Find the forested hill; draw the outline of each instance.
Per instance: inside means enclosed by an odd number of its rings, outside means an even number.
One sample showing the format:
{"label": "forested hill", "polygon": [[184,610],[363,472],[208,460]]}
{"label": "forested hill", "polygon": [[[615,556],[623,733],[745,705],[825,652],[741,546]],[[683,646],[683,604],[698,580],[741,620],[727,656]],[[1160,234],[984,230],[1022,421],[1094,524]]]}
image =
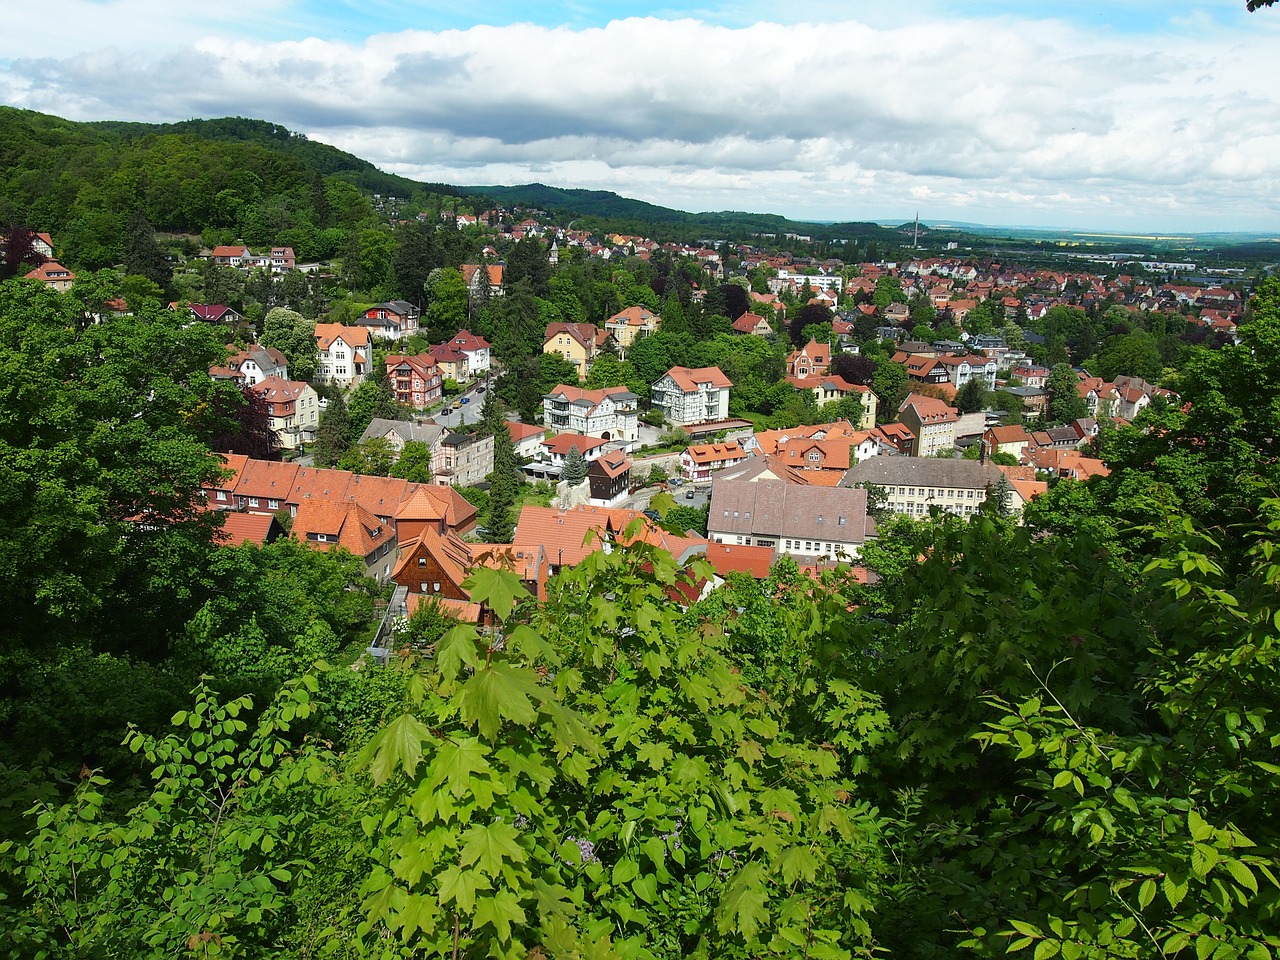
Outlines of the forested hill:
{"label": "forested hill", "polygon": [[822,225],[798,223],[773,215],[732,212],[692,214],[618,196],[612,192],[554,188],[538,184],[510,187],[483,187],[422,183],[382,172],[367,161],[264,120],[232,118],[152,124],[113,121],[78,123],[35,112],[0,106],[0,223],[22,224],[57,235],[61,253],[76,266],[92,269],[120,262],[124,225],[139,208],[157,230],[172,232],[228,231],[248,244],[281,243],[321,255],[337,240],[316,237],[316,232],[353,226],[368,211],[349,192],[397,197],[409,202],[400,213],[443,207],[480,212],[495,202],[546,210],[564,222],[576,219],[593,231],[645,234],[659,239],[742,238],[760,234],[800,233],[818,238],[891,239],[897,234],[873,224]]}

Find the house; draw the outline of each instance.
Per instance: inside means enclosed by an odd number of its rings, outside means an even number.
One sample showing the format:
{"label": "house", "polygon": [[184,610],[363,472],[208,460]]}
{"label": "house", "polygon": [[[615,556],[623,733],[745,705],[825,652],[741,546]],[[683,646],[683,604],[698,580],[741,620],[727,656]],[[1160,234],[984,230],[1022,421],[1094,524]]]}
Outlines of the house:
{"label": "house", "polygon": [[651,407],[660,410],[671,423],[681,425],[725,420],[728,416],[729,394],[732,384],[719,368],[713,367],[691,369],[677,366],[672,368],[651,386]]}
{"label": "house", "polygon": [[471,603],[470,592],[462,586],[472,570],[473,559],[470,547],[454,533],[427,524],[410,540],[399,542],[400,556],[390,576],[396,584],[406,589],[408,595],[436,599]]}
{"label": "house", "polygon": [[1011,377],[1018,379],[1023,387],[1044,388],[1050,375],[1050,369],[1034,364],[1020,364],[1012,367],[1010,373]]}
{"label": "house", "polygon": [[622,386],[591,390],[561,384],[543,398],[543,424],[549,429],[559,433],[570,432],[634,445],[638,437],[638,396]]}
{"label": "house", "polygon": [[605,329],[617,344],[623,353],[639,338],[651,335],[656,332],[660,323],[660,317],[642,306],[631,306],[608,318],[605,322]]}
{"label": "house", "polygon": [[865,541],[875,537],[876,523],[867,513],[867,491],[842,487],[813,486],[763,478],[752,481],[731,478],[729,474],[722,474],[713,480],[708,522],[708,536],[713,542],[768,547],[796,557],[827,557],[833,560],[858,557]]}
{"label": "house", "polygon": [[773,327],[765,317],[751,312],[745,312],[732,323],[732,329],[735,334],[746,335],[767,336],[774,333]]}
{"label": "house", "polygon": [[227,347],[230,354],[224,368],[230,371],[239,374],[239,378],[248,386],[253,386],[268,378],[277,378],[281,380],[288,380],[288,366],[287,359],[281,351],[272,347],[264,347],[257,344],[241,349],[230,343]]}
{"label": "house", "polygon": [[271,248],[269,256],[269,271],[274,274],[284,273],[294,270],[296,265],[296,258],[292,247],[286,246],[277,246]]}
{"label": "house", "polygon": [[433,482],[440,485],[462,487],[478,485],[494,470],[494,439],[491,435],[482,437],[476,434],[448,433],[440,440],[438,457],[433,453],[432,465]]}
{"label": "house", "polygon": [[516,421],[508,421],[506,425],[513,445],[515,456],[522,460],[531,460],[539,456],[545,436],[545,431],[541,427]]}
{"label": "house", "polygon": [[994,487],[1002,475],[995,465],[972,460],[941,458],[895,457],[879,457],[856,464],[849,469],[842,483],[847,488],[869,483],[885,492],[887,510],[915,517],[928,516],[931,506],[961,516],[970,516],[985,501],[988,489]]}
{"label": "house", "polygon": [[911,451],[915,448],[916,440],[914,432],[904,424],[897,422],[891,422],[874,427],[871,432],[888,448],[903,456],[911,456]]}
{"label": "house", "polygon": [[587,467],[587,480],[590,494],[589,501],[593,505],[609,507],[617,506],[625,501],[630,492],[630,478],[632,462],[623,451],[615,450],[603,454],[590,462]]}
{"label": "house", "polygon": [[588,465],[606,452],[611,442],[605,440],[573,433],[563,433],[545,439],[539,430],[539,445],[533,461],[524,468],[527,475],[534,479],[556,480],[560,476],[571,448],[575,448]]}
{"label": "house", "polygon": [[363,317],[358,321],[358,325],[367,328],[374,339],[391,341],[416,334],[419,328],[419,312],[416,306],[403,300],[396,300],[376,304],[366,309]]}
{"label": "house", "polygon": [[318,353],[318,364],[316,380],[345,387],[357,386],[367,372],[371,349],[370,333],[367,328],[333,323],[317,323],[315,327],[315,337]]}
{"label": "house", "polygon": [[997,360],[971,354],[961,356],[949,355],[938,357],[936,363],[946,371],[949,382],[958,389],[964,386],[972,379],[980,379],[989,390],[994,390],[998,368]]}
{"label": "house", "polygon": [[786,361],[788,377],[798,381],[804,380],[810,377],[825,375],[828,371],[831,360],[831,349],[829,344],[820,344],[812,338],[805,346],[789,354]]}
{"label": "house", "polygon": [[712,474],[740,462],[750,456],[737,441],[732,442],[691,445],[680,455],[681,475],[691,482],[708,481]]}
{"label": "house", "polygon": [[315,439],[320,413],[319,396],[310,384],[300,381],[291,381],[275,376],[268,376],[248,388],[262,398],[267,407],[271,428],[279,440],[281,448],[293,450]]}
{"label": "house", "polygon": [[910,317],[910,311],[906,304],[900,303],[892,303],[884,308],[883,315],[886,321],[893,326],[902,326]]}
{"label": "house", "polygon": [[440,425],[428,422],[391,420],[383,418],[373,418],[359,438],[360,444],[375,438],[385,438],[391,451],[398,455],[402,452],[406,443],[411,441],[425,444],[430,450],[433,464],[438,461],[441,453],[440,445],[447,431]]}
{"label": "house", "polygon": [[986,456],[989,457],[998,452],[1010,454],[1021,461],[1028,446],[1032,444],[1032,436],[1020,425],[1000,426],[990,427],[982,436],[982,443]]}
{"label": "house", "polygon": [[908,395],[899,409],[899,421],[909,429],[915,438],[909,454],[914,457],[930,457],[941,451],[948,451],[954,449],[955,435],[955,426],[959,418],[958,411],[941,400],[913,393]]}
{"label": "house", "polygon": [[407,506],[415,503],[419,512],[428,505],[435,522],[444,521],[448,528],[464,534],[475,527],[476,509],[453,488],[414,483],[398,478],[357,475],[348,471],[300,466],[296,463],[257,460],[229,455],[218,455],[227,466],[229,475],[204,491],[207,501],[216,508],[240,510],[251,513],[272,513],[285,509],[294,517],[302,504],[315,500],[337,500],[357,503],[384,522],[401,525],[400,515]]}
{"label": "house", "polygon": [[544,337],[544,353],[558,353],[574,365],[578,378],[583,379],[597,356],[604,347],[609,337],[609,331],[597,328],[594,324],[553,322],[548,324]]}
{"label": "house", "polygon": [[311,547],[329,552],[341,547],[363,560],[367,576],[382,581],[391,575],[397,542],[394,524],[383,521],[355,501],[316,499],[299,503],[292,521],[291,536]]}
{"label": "house", "polygon": [[42,283],[46,288],[61,292],[69,290],[74,283],[75,275],[72,271],[53,260],[47,260],[36,268],[24,275],[24,279],[36,280]]}
{"label": "house", "polygon": [[442,397],[443,377],[441,370],[427,353],[412,355],[388,354],[385,358],[385,366],[389,385],[398,403],[416,410],[422,410],[440,401]]}
{"label": "house", "polygon": [[486,276],[488,281],[488,296],[499,297],[505,295],[504,278],[504,264],[484,264],[485,274],[480,273],[481,265],[471,264],[463,264],[460,269],[469,294],[473,298],[481,294]]}
{"label": "house", "polygon": [[428,355],[441,370],[444,377],[460,382],[473,380],[488,373],[491,367],[490,345],[486,340],[463,329],[447,342],[432,347]]}
{"label": "house", "polygon": [[[187,303],[186,307],[196,319],[204,322],[229,326],[241,325],[245,318],[237,311],[223,304],[207,304]],[[175,302],[168,305],[170,310],[179,310],[181,305]]]}
{"label": "house", "polygon": [[244,266],[254,258],[250,249],[242,244],[220,245],[215,247],[211,254],[211,259],[215,264],[237,268]]}

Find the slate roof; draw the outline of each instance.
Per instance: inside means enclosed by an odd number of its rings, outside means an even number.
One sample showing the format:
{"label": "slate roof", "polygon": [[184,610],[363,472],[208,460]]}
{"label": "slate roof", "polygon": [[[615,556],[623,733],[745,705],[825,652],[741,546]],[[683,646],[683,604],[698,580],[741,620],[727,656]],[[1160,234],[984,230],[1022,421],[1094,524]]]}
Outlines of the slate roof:
{"label": "slate roof", "polygon": [[847,487],[867,482],[883,486],[909,485],[969,489],[983,489],[999,481],[1001,472],[995,465],[972,460],[910,457],[874,457],[853,466],[846,472],[843,485]]}
{"label": "slate roof", "polygon": [[866,490],[841,487],[830,488],[763,479],[753,482],[719,479],[713,485],[708,528],[718,533],[825,540],[858,543],[875,536],[876,523],[866,512]]}

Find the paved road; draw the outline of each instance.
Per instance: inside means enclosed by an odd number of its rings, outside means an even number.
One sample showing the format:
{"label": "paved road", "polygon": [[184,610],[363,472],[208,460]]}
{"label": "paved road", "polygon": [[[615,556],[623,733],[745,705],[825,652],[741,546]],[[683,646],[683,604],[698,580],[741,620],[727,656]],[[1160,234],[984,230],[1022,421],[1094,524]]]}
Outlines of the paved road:
{"label": "paved road", "polygon": [[485,397],[484,384],[480,384],[469,389],[459,397],[455,398],[455,403],[465,397],[470,401],[459,408],[456,412],[447,408],[436,413],[433,418],[439,424],[450,429],[457,429],[461,426],[475,424],[481,419],[481,411]]}

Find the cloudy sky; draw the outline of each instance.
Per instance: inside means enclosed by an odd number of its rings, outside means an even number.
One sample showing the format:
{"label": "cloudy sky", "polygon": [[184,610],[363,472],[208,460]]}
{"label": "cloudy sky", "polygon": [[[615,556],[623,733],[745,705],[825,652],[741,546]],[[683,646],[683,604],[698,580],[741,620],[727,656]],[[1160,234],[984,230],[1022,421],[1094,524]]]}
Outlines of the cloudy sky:
{"label": "cloudy sky", "polygon": [[661,7],[622,2],[464,3],[430,0],[261,0],[240,4],[187,0],[47,0],[8,9],[0,39],[0,102],[74,119],[176,120],[237,115],[273,120],[410,178],[472,185],[531,183],[601,189],[689,211],[744,210],[818,220],[921,219],[1176,233],[1241,229],[1280,234],[1280,8],[1247,14],[1244,0],[983,0],[721,2]]}

